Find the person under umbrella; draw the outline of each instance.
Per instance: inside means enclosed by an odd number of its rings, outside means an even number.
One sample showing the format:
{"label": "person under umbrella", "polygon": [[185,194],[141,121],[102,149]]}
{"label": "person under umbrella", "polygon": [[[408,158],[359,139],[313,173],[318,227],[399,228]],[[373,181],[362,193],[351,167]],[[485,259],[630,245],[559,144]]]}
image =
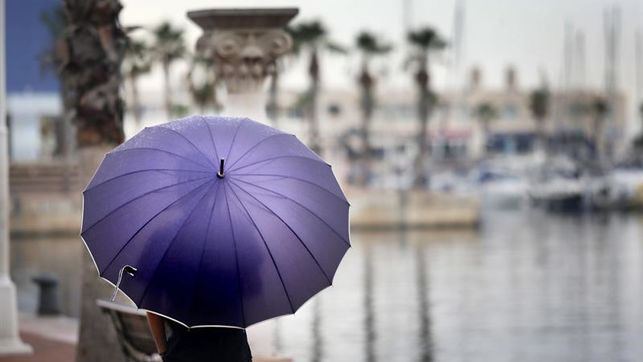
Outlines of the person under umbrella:
{"label": "person under umbrella", "polygon": [[252,357],[245,330],[240,328],[188,328],[169,319],[147,311],[148,322],[159,353],[164,362],[183,361],[235,361],[244,362],[251,361]]}
{"label": "person under umbrella", "polygon": [[122,290],[138,308],[148,311],[150,325],[164,358],[169,361],[246,360],[251,359],[244,328],[252,324],[281,315],[292,314],[311,297],[331,284],[339,263],[350,246],[348,217],[349,205],[329,165],[292,135],[248,119],[194,116],[145,129],[107,154],[83,194],[83,218],[81,236],[93,259],[100,276]]}

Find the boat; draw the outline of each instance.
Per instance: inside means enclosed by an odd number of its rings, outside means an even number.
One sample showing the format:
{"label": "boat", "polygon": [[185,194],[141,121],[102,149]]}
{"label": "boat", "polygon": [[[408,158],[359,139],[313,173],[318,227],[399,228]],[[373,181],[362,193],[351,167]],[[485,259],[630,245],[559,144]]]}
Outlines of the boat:
{"label": "boat", "polygon": [[527,196],[529,187],[527,180],[519,175],[510,172],[496,171],[494,172],[488,171],[480,175],[479,184],[482,204],[484,209],[497,209],[508,210],[521,209],[526,205],[528,200]]}
{"label": "boat", "polygon": [[587,186],[593,178],[587,174],[582,172],[578,166],[571,160],[565,157],[557,157],[544,164],[539,171],[530,179],[529,195],[533,205],[541,207],[549,211],[556,212],[579,212],[583,211],[587,208],[588,190]]}
{"label": "boat", "polygon": [[627,167],[619,167],[611,171],[603,178],[592,185],[591,190],[591,207],[597,210],[617,210],[624,211],[638,209],[643,209],[643,168]]}

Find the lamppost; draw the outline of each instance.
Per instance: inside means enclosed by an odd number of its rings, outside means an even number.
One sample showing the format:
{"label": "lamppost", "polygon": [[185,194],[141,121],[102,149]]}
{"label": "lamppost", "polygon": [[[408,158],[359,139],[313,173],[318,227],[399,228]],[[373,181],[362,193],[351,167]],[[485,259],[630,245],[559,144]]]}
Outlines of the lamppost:
{"label": "lamppost", "polygon": [[267,122],[266,107],[267,96],[264,87],[266,78],[274,74],[277,70],[276,63],[278,58],[288,52],[292,46],[292,39],[283,29],[298,12],[297,8],[265,8],[261,9],[211,9],[188,12],[187,16],[204,30],[197,42],[197,51],[213,61],[216,77],[224,82],[228,97],[224,103],[224,115],[249,117],[257,121]]}
{"label": "lamppost", "polygon": [[5,60],[6,49],[5,44],[5,0],[0,0],[0,355],[31,353],[32,348],[21,341],[18,334],[16,295],[16,288],[9,276],[9,208],[10,204],[8,186],[8,151],[6,119],[6,99],[5,95],[6,83]]}

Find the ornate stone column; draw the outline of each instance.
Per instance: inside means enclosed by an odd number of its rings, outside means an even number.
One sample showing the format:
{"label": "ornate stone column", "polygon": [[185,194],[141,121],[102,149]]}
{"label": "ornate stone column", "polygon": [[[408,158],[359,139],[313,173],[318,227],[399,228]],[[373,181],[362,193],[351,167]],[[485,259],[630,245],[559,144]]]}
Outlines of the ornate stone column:
{"label": "ornate stone column", "polygon": [[18,333],[16,296],[15,286],[10,278],[9,271],[10,250],[9,239],[9,211],[10,205],[8,187],[8,147],[7,138],[5,86],[6,88],[5,55],[5,0],[0,0],[0,356],[9,354],[30,353],[32,348],[20,340]]}
{"label": "ornate stone column", "polygon": [[204,33],[197,41],[197,52],[212,60],[217,78],[222,81],[227,91],[227,97],[224,103],[224,114],[228,115],[249,117],[262,122],[268,122],[265,109],[267,96],[264,87],[266,79],[275,73],[277,59],[292,48],[292,39],[283,29],[298,12],[297,8],[281,8],[277,9],[213,9],[188,12],[188,17],[203,29]]}

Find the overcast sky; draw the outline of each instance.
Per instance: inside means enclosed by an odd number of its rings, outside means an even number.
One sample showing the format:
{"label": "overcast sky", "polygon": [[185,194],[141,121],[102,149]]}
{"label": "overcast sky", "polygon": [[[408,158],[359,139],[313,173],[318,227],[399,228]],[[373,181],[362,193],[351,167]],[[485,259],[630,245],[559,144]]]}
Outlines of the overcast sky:
{"label": "overcast sky", "polygon": [[[605,7],[615,4],[620,6],[622,14],[620,85],[629,95],[630,105],[635,93],[636,75],[634,63],[634,35],[637,29],[643,30],[643,0],[466,0],[464,59],[467,68],[476,63],[483,68],[485,85],[501,86],[504,68],[511,63],[517,68],[520,84],[531,87],[539,83],[539,69],[544,69],[551,84],[560,84],[564,28],[566,21],[585,33],[586,43],[587,83],[595,87],[604,87],[604,31],[603,12]],[[295,20],[320,19],[327,25],[333,39],[347,45],[353,45],[355,34],[361,30],[373,31],[396,44],[398,53],[375,65],[377,71],[389,75],[379,84],[393,86],[403,86],[411,83],[401,71],[401,54],[404,49],[403,0],[331,0],[283,1],[265,0],[261,1],[239,0],[216,1],[208,0],[156,0],[152,1],[122,0],[125,7],[122,13],[122,20],[125,25],[152,25],[166,19],[186,29],[189,43],[192,48],[201,31],[184,15],[190,10],[219,7],[241,7],[296,6],[301,11]],[[410,0],[412,26],[429,24],[435,27],[449,39],[453,30],[455,0]],[[354,86],[355,56],[324,58],[324,82],[327,87],[347,87]],[[302,86],[306,82],[301,68],[295,67],[287,73],[285,85],[293,88]],[[437,89],[444,88],[448,82],[445,73],[445,61],[434,65]],[[144,86],[152,87],[158,80],[158,74],[147,78]]]}

